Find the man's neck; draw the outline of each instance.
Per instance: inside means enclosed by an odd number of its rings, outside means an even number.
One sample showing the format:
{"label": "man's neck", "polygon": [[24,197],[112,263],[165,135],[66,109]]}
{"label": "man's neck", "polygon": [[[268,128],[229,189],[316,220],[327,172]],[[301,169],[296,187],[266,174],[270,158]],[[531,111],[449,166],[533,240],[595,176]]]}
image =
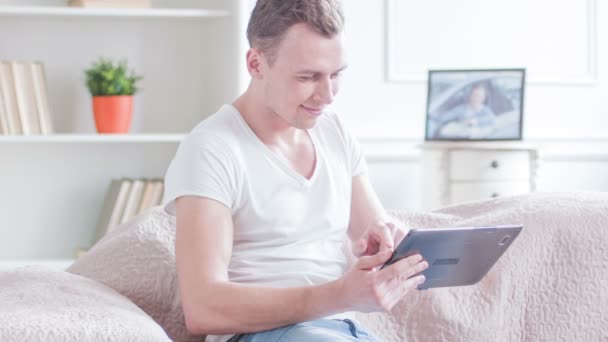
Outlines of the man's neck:
{"label": "man's neck", "polygon": [[250,92],[251,86],[247,91],[233,103],[234,107],[238,110],[247,124],[258,138],[263,143],[272,151],[283,158],[293,170],[309,180],[314,173],[316,166],[316,152],[311,138],[306,130],[295,128],[278,115],[270,110],[263,102],[254,100],[262,98]]}
{"label": "man's neck", "polygon": [[260,101],[256,101],[257,96],[254,96],[250,87],[246,92],[233,102],[233,106],[239,111],[244,120],[256,135],[264,144],[269,145],[298,144],[302,138],[307,136],[305,131],[293,127],[282,118],[270,110],[264,105]]}

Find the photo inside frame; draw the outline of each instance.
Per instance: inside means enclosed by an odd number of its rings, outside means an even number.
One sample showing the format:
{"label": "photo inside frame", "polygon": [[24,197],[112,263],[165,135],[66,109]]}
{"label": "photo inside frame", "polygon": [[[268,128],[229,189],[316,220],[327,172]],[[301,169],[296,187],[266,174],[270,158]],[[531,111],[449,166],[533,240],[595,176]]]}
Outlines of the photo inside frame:
{"label": "photo inside frame", "polygon": [[427,96],[426,129],[425,140],[430,141],[436,140],[477,141],[510,140],[522,140],[524,87],[525,83],[525,69],[481,69],[479,70],[429,70]]}

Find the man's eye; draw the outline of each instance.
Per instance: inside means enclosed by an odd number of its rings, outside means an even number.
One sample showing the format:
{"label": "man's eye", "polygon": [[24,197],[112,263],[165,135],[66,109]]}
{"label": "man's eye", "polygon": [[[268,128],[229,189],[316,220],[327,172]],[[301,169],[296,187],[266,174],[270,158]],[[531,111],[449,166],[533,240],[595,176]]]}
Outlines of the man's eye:
{"label": "man's eye", "polygon": [[298,77],[298,80],[304,82],[308,82],[313,80],[315,79],[311,76],[302,76]]}

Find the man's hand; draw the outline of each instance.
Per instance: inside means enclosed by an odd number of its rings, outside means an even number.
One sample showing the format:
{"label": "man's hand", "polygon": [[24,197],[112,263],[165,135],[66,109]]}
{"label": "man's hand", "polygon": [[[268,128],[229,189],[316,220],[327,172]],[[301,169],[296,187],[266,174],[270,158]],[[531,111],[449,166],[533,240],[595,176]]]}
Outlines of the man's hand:
{"label": "man's hand", "polygon": [[353,253],[358,257],[378,254],[376,253],[387,250],[393,251],[396,245],[398,245],[403,238],[407,233],[408,230],[396,222],[380,220],[373,223],[354,244]]}
{"label": "man's hand", "polygon": [[425,281],[424,275],[415,275],[428,268],[428,263],[418,254],[405,258],[381,270],[375,270],[391,257],[391,251],[387,249],[374,255],[361,257],[355,265],[341,278],[337,282],[339,286],[339,297],[343,304],[353,310],[362,312],[385,311],[390,311],[410,290],[414,289]]}

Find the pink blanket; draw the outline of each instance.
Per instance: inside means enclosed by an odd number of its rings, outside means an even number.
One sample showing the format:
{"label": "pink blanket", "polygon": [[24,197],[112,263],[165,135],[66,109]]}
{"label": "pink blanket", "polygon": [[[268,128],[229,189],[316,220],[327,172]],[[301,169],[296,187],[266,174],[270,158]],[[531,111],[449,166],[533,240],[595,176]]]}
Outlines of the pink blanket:
{"label": "pink blanket", "polygon": [[434,289],[414,293],[396,307],[391,315],[382,314],[360,315],[360,319],[387,341],[608,341],[608,219],[608,193],[541,193],[476,202],[445,208],[432,213],[414,212],[398,212],[394,214],[412,227],[471,226],[523,223],[524,229],[516,241],[482,281],[475,286]]}
{"label": "pink blanket", "polygon": [[[553,341],[557,340],[608,341],[608,250],[608,193],[540,193],[468,203],[433,212],[401,211],[392,213],[412,227],[471,226],[524,223],[524,231],[483,280],[474,286],[418,291],[410,295],[390,313],[358,314],[358,318],[385,341]],[[130,299],[162,326],[171,338],[177,341],[196,341],[201,339],[187,334],[183,321],[174,265],[174,220],[159,207],[151,209],[113,232],[70,267],[69,271],[99,281]]]}

